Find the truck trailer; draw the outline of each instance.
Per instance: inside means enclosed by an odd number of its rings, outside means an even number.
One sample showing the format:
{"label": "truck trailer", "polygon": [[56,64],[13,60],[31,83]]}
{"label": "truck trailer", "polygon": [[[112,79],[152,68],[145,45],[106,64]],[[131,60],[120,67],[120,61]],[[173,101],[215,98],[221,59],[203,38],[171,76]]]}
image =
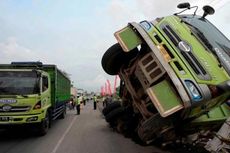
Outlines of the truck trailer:
{"label": "truck trailer", "polygon": [[58,118],[64,118],[66,113],[66,104],[70,99],[70,87],[71,89],[70,79],[62,72],[58,69],[56,65],[52,65],[44,64],[40,62],[13,62],[10,64],[0,64],[0,128],[6,128],[16,126],[30,126],[34,128],[37,134],[41,135],[45,135],[48,131],[51,126],[52,121]]}
{"label": "truck trailer", "polygon": [[[121,79],[120,88],[120,102],[114,102],[103,110],[106,121],[115,129],[119,132],[129,137],[136,137],[145,143],[156,142],[162,145],[177,142],[183,143],[188,142],[194,145],[203,145],[213,138],[220,127],[227,119],[230,115],[230,108],[226,103],[230,97],[230,41],[211,23],[205,17],[214,13],[214,9],[208,5],[203,7],[204,12],[203,16],[196,16],[197,6],[191,6],[188,2],[177,5],[182,11],[173,15],[164,17],[157,18],[152,21],[132,22],[114,34],[118,42],[109,48],[104,54],[101,61],[104,71],[111,75],[119,75]],[[225,128],[225,135],[219,139],[229,147],[230,137],[230,126],[229,122]],[[185,14],[184,11],[194,9],[194,14]]]}

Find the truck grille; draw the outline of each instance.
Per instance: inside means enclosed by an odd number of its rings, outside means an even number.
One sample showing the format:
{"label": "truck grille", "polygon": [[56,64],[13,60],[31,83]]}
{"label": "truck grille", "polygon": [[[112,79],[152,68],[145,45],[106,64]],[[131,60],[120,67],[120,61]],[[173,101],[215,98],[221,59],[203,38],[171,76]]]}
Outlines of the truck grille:
{"label": "truck grille", "polygon": [[135,74],[142,85],[144,89],[145,89],[149,88],[152,84],[162,77],[166,72],[158,60],[155,56],[153,52],[150,52],[147,54],[139,60],[138,64],[135,71]]}
{"label": "truck grille", "polygon": [[163,27],[162,25],[162,29],[167,36],[177,48],[180,52],[181,54],[184,58],[189,64],[193,70],[198,76],[201,79],[207,80],[211,78],[209,76],[203,67],[195,56],[192,52],[193,51],[185,52],[180,50],[180,48],[178,46],[179,42],[183,41],[180,38],[172,28],[168,25],[164,25]]}
{"label": "truck grille", "polygon": [[31,107],[29,106],[12,106],[10,110],[7,110],[7,111],[2,108],[5,106],[0,106],[0,113],[5,113],[18,112],[24,112],[29,111]]}

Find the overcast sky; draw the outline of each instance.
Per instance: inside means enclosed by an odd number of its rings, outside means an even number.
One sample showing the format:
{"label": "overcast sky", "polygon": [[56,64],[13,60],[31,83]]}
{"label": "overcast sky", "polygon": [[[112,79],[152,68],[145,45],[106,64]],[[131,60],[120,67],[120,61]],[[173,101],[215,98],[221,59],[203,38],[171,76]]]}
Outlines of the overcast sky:
{"label": "overcast sky", "polygon": [[[104,53],[110,46],[116,42],[113,33],[123,27],[127,25],[127,23],[132,21],[139,22],[143,20],[153,20],[158,17],[170,15],[178,11],[177,4],[185,1],[179,0],[0,0],[0,63],[9,63],[12,61],[39,61],[50,64],[55,64],[61,69],[68,73],[77,88],[82,88],[89,91],[99,91],[101,86],[109,79],[113,85],[114,78],[106,74],[101,67],[101,59]],[[230,39],[230,0],[189,0],[190,4],[202,6],[208,4],[216,9],[216,14],[206,17],[212,22]],[[199,13],[202,13],[201,6]]]}

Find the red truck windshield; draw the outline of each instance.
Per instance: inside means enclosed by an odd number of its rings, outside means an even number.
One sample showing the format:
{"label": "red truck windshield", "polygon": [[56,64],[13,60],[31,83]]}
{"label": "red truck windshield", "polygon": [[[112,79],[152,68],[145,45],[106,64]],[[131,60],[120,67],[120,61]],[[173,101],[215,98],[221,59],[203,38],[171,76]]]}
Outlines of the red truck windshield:
{"label": "red truck windshield", "polygon": [[38,82],[39,78],[37,76],[36,72],[30,71],[0,71],[0,95],[22,95],[35,94],[39,93],[39,86]]}

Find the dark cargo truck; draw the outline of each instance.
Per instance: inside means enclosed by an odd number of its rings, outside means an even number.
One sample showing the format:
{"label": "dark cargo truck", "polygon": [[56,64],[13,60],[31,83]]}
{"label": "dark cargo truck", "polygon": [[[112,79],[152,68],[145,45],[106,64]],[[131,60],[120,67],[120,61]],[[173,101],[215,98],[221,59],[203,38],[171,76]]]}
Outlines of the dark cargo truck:
{"label": "dark cargo truck", "polygon": [[0,64],[0,127],[5,128],[11,126],[16,126],[27,125],[35,127],[35,128],[39,135],[45,135],[47,132],[51,124],[51,121],[56,119],[65,117],[66,109],[66,102],[68,102],[70,98],[70,79],[62,72],[58,69],[56,65],[51,65],[43,64],[40,62],[13,62],[10,64]]}
{"label": "dark cargo truck", "polygon": [[[120,90],[121,104],[114,104],[110,105],[103,110],[106,121],[114,128],[125,135],[131,137],[138,136],[143,142],[148,143],[153,141],[165,144],[178,141],[183,142],[186,140],[193,143],[203,143],[204,139],[206,142],[214,136],[212,132],[214,132],[223,124],[230,114],[230,108],[224,103],[229,99],[230,93],[230,41],[212,24],[204,17],[214,13],[214,9],[209,6],[203,6],[204,15],[200,16],[196,15],[197,6],[191,7],[189,3],[178,4],[178,7],[184,9],[179,13],[169,16],[155,19],[154,21],[143,21],[139,23],[132,22],[122,29],[114,33],[118,43],[110,47],[104,54],[102,58],[102,66],[106,73],[113,75],[119,75],[121,79]],[[180,14],[193,7],[195,10],[194,14],[188,15]],[[228,125],[227,136],[221,140],[229,140],[230,129]],[[188,137],[193,135],[193,139],[188,139],[192,137]]]}

